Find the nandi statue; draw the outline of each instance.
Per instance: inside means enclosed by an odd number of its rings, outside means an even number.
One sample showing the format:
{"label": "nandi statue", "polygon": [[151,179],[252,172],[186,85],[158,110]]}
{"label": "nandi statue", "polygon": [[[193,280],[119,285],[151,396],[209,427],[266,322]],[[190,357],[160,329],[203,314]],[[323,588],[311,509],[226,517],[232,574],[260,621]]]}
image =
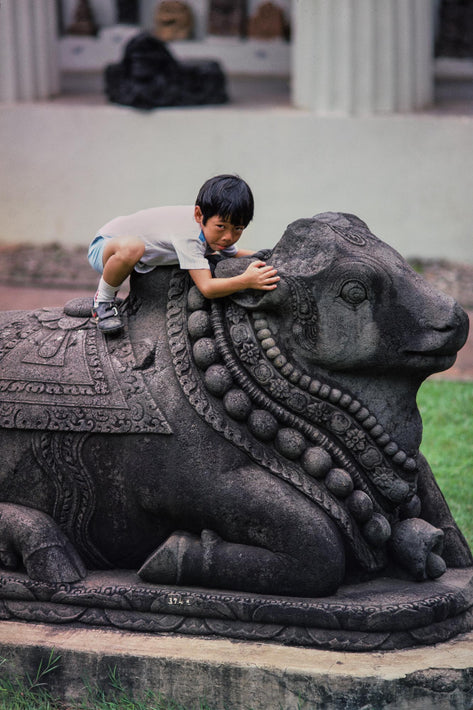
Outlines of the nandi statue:
{"label": "nandi statue", "polygon": [[[58,309],[3,313],[1,325],[0,603],[2,617],[115,626],[150,631],[209,634],[351,650],[384,649],[442,640],[468,628],[473,597],[473,558],[419,449],[423,427],[416,403],[417,390],[428,375],[451,367],[468,334],[468,317],[453,299],[433,289],[391,248],[372,234],[361,220],[350,214],[326,213],[291,223],[268,259],[282,279],[271,292],[244,291],[209,303],[191,284],[186,272],[170,266],[132,277],[130,295],[122,306],[126,328],[120,337],[104,337],[89,318],[90,304],[77,299]],[[216,275],[230,276],[247,267],[247,258],[219,261]]]}

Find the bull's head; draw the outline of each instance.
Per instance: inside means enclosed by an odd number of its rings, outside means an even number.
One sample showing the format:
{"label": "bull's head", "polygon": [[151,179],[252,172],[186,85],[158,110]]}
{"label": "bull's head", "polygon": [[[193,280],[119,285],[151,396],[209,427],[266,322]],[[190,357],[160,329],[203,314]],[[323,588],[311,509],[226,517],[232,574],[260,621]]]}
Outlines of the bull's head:
{"label": "bull's head", "polygon": [[[351,214],[325,213],[310,219],[300,219],[290,225],[266,261],[277,268],[281,280],[274,292],[248,291],[234,295],[233,299],[248,309],[262,312],[283,354],[297,368],[357,397],[366,404],[382,424],[411,455],[415,455],[421,439],[422,425],[416,402],[417,389],[428,375],[451,367],[468,334],[468,317],[454,299],[436,290],[417,274],[397,252],[372,234],[364,222]],[[218,264],[217,275],[232,275],[247,267],[247,259],[229,259]]]}
{"label": "bull's head", "polygon": [[[436,290],[414,271],[397,252],[372,234],[365,223],[353,215],[337,213],[324,213],[309,219],[300,219],[290,225],[266,261],[277,268],[281,281],[276,290],[269,292],[247,292],[235,295],[235,300],[245,307],[274,313],[274,325],[292,358],[301,364],[311,363],[331,372],[345,373],[410,371],[422,380],[429,374],[447,369],[454,363],[457,351],[464,345],[468,331],[468,318],[454,299]],[[229,275],[247,266],[247,260],[225,260],[218,266],[217,275]],[[287,322],[281,327],[281,317]]]}

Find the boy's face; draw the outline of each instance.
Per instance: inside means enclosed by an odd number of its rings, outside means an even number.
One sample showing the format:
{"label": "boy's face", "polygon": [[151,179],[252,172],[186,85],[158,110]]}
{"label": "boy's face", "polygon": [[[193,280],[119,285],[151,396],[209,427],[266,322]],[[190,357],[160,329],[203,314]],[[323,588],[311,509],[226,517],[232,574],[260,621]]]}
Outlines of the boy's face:
{"label": "boy's face", "polygon": [[206,224],[203,224],[203,216],[200,209],[197,205],[195,208],[195,220],[200,225],[207,243],[212,250],[218,252],[231,246],[239,240],[245,228],[245,225],[234,225],[223,217],[222,219],[219,215],[215,215],[207,219]]}

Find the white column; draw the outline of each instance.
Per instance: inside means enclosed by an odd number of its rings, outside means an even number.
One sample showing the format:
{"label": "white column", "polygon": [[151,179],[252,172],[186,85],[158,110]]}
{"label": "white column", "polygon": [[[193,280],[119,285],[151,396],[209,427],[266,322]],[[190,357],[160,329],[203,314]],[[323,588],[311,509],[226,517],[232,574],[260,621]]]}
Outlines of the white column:
{"label": "white column", "polygon": [[322,114],[351,115],[414,111],[430,105],[433,94],[433,15],[432,0],[292,0],[293,50],[292,81],[293,105]]}
{"label": "white column", "polygon": [[0,5],[0,102],[30,101],[47,98],[58,92],[59,76],[57,53],[56,9],[55,0],[1,0]]}

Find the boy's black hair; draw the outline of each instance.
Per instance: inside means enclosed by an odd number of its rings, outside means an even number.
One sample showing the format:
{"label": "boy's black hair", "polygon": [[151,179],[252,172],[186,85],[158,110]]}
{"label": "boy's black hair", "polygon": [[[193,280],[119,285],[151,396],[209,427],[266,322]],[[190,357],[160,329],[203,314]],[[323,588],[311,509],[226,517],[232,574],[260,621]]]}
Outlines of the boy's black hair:
{"label": "boy's black hair", "polygon": [[254,210],[254,201],[252,191],[246,182],[238,176],[225,174],[216,176],[206,181],[200,189],[195,204],[202,210],[204,226],[210,217],[217,215],[230,222],[234,225],[241,225],[246,227],[253,218]]}

